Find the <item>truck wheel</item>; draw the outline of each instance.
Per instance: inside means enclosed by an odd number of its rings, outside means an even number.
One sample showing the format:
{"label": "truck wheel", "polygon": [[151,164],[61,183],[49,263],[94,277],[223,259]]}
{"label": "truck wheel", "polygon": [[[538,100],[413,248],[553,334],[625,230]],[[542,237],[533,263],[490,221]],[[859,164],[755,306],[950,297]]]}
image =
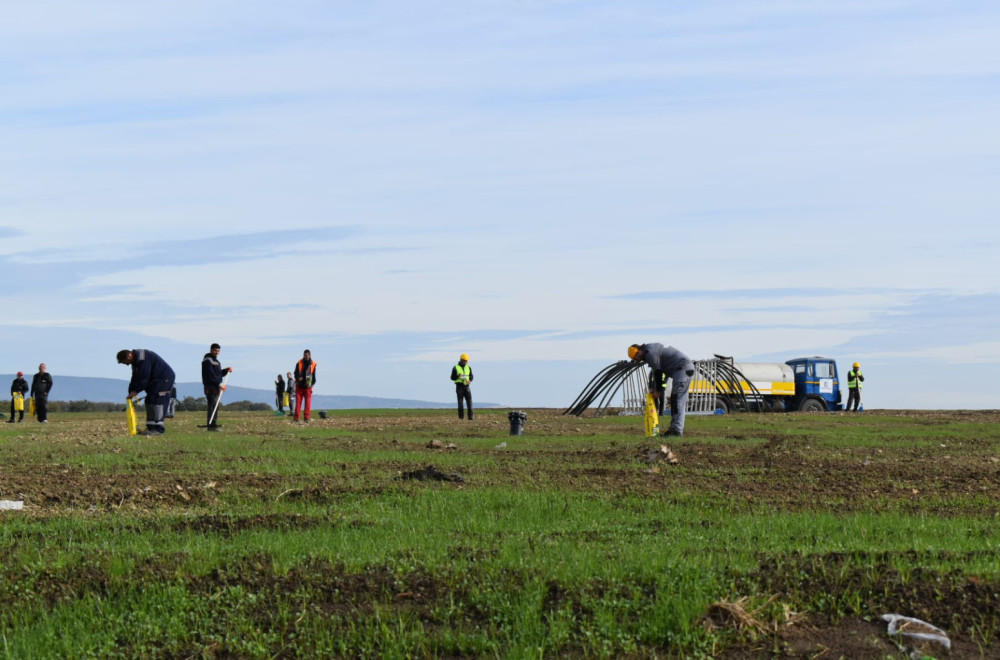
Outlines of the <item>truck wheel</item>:
{"label": "truck wheel", "polygon": [[826,410],[822,403],[814,399],[806,399],[799,407],[799,412],[823,412]]}
{"label": "truck wheel", "polygon": [[715,410],[721,410],[723,414],[727,414],[731,412],[731,407],[726,399],[721,397],[717,397],[715,401]]}

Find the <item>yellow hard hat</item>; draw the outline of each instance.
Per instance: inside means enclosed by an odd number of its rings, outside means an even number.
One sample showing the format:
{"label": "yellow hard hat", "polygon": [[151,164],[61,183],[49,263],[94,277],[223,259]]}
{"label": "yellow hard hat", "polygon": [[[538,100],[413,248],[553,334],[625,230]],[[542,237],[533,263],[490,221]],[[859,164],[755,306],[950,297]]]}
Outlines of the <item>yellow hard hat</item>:
{"label": "yellow hard hat", "polygon": [[465,353],[464,353],[460,355],[460,360],[463,360],[468,361],[469,359],[469,355]]}
{"label": "yellow hard hat", "polygon": [[627,352],[630,359],[634,359],[641,348],[637,345],[633,344],[628,348]]}
{"label": "yellow hard hat", "polygon": [[860,366],[859,362],[854,362],[853,364],[853,368],[860,368]]}

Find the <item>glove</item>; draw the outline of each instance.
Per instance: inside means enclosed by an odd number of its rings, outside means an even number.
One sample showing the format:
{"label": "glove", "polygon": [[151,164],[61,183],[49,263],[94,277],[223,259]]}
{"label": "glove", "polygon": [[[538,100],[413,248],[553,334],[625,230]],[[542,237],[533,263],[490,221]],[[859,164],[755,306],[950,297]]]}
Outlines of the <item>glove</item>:
{"label": "glove", "polygon": [[224,392],[226,389],[226,385],[220,385],[220,390]]}

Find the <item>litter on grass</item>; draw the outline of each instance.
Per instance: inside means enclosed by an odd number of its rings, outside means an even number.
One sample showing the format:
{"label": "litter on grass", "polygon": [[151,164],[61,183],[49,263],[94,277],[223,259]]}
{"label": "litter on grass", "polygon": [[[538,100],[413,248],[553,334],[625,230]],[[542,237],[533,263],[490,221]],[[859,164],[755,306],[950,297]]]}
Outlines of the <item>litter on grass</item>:
{"label": "litter on grass", "polygon": [[914,640],[937,643],[942,645],[944,649],[950,651],[951,647],[950,639],[945,631],[933,625],[918,619],[897,614],[883,614],[882,619],[888,622],[887,634],[891,636],[897,635]]}
{"label": "litter on grass", "polygon": [[678,460],[671,450],[665,445],[661,445],[659,449],[651,452],[646,455],[645,460],[648,463],[657,463],[663,461],[665,461],[670,464],[679,464]]}
{"label": "litter on grass", "polygon": [[0,510],[22,510],[24,503],[23,501],[0,500]]}

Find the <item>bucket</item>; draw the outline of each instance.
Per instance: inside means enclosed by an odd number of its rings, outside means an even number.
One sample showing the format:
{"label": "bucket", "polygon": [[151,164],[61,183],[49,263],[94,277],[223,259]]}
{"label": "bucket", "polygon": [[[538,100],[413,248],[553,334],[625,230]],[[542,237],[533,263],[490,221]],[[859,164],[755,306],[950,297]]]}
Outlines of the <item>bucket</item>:
{"label": "bucket", "polygon": [[508,419],[510,423],[510,427],[509,436],[521,436],[523,433],[523,427],[527,417],[526,413],[518,411],[513,411],[508,413]]}

